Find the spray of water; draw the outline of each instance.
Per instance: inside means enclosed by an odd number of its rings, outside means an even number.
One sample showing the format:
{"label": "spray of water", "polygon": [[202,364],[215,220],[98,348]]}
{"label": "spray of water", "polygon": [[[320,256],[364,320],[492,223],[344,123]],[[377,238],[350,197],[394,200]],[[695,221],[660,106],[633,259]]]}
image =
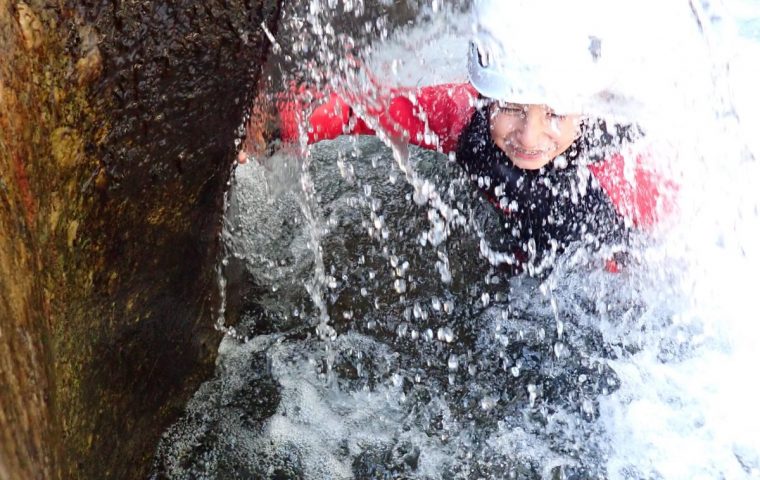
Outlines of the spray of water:
{"label": "spray of water", "polygon": [[[260,164],[254,162],[237,169],[224,232],[229,255],[221,266],[229,296],[246,296],[228,327],[223,312],[218,326],[232,333],[221,344],[217,376],[197,393],[184,418],[168,432],[157,455],[156,474],[176,478],[757,478],[760,474],[760,418],[754,406],[757,326],[752,282],[760,265],[757,146],[745,135],[757,119],[746,64],[760,44],[748,23],[755,11],[752,3],[638,2],[634,10],[622,5],[618,13],[628,21],[620,35],[629,39],[620,110],[645,124],[651,149],[681,186],[678,217],[632,252],[634,268],[614,276],[600,269],[597,256],[581,250],[561,257],[548,278],[508,277],[498,265],[511,262],[510,253],[499,248],[502,219],[481,198],[455,165],[443,156],[408,147],[383,131],[365,110],[385,98],[391,86],[462,80],[467,25],[457,6],[446,8],[439,2],[416,5],[418,24],[391,34],[392,14],[362,1],[313,0],[289,13],[284,28],[299,32],[292,47],[279,43],[282,71],[272,75],[273,91],[287,91],[293,81],[306,82],[318,91],[344,91],[354,111],[378,131],[378,139],[345,138],[308,147],[304,130],[296,152],[282,150]],[[235,270],[242,272],[248,296],[236,292]],[[737,16],[742,37],[730,36]],[[411,48],[424,53],[413,61]]]}

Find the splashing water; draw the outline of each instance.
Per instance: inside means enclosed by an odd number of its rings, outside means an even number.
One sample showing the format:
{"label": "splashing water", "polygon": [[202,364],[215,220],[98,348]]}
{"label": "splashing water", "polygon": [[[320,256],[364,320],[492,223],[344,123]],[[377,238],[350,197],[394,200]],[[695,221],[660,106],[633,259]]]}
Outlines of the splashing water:
{"label": "splashing water", "polygon": [[[680,48],[676,57],[667,39],[638,32],[639,63],[630,74],[630,97],[647,100],[660,110],[636,110],[648,120],[648,134],[673,161],[668,166],[682,178],[680,220],[634,253],[637,267],[617,275],[606,273],[592,254],[580,250],[564,255],[548,278],[511,277],[499,266],[501,219],[447,157],[392,142],[380,132],[379,138],[341,138],[292,152],[280,151],[264,162],[238,167],[227,213],[225,274],[230,335],[221,342],[216,376],[197,392],[184,417],[167,432],[158,450],[155,476],[173,478],[516,478],[705,479],[760,478],[760,417],[754,404],[759,389],[753,379],[759,328],[755,318],[754,276],[760,267],[757,145],[748,133],[760,128],[752,63],[760,55],[757,3],[736,1],[727,5],[741,34],[732,44],[723,42],[733,22],[714,5],[692,2],[638,5],[651,24],[666,26]],[[303,33],[288,52],[296,75],[322,89],[344,89],[369,102],[385,93],[387,85],[463,80],[464,39],[468,32],[457,7],[443,8],[438,1],[420,6],[419,25],[390,34],[387,14],[367,19],[370,6],[361,1],[311,1],[305,12],[291,12],[289,27]],[[369,33],[361,37],[338,32],[343,15]],[[663,67],[660,78],[644,78],[652,65]],[[407,55],[411,48],[423,53],[419,64]]]}

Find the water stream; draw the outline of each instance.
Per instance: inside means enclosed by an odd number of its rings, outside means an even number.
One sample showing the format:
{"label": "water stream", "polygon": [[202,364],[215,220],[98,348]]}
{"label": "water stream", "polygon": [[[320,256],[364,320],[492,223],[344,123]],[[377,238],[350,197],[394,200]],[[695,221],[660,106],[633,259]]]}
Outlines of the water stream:
{"label": "water stream", "polygon": [[[759,3],[737,0],[724,6],[700,3],[701,30],[687,8],[642,5],[643,12],[658,12],[682,50],[669,52],[656,34],[640,33],[641,58],[670,67],[661,79],[631,79],[631,95],[657,105],[660,111],[637,110],[648,122],[650,137],[682,184],[679,220],[640,242],[627,269],[617,275],[604,271],[603,255],[579,249],[560,257],[550,275],[512,277],[503,264],[503,219],[449,157],[375,137],[344,137],[307,147],[280,150],[267,158],[237,167],[229,197],[224,237],[227,253],[219,266],[227,302],[219,323],[229,333],[220,345],[216,376],[198,389],[183,418],[165,433],[156,455],[155,478],[404,479],[727,479],[760,478],[760,416],[755,405],[758,326],[755,310],[755,273],[760,265],[760,231],[756,127],[760,126],[753,76],[757,79]],[[296,71],[277,80],[284,89],[291,78],[307,78],[322,89],[345,87],[367,99],[378,93],[371,76],[387,85],[417,85],[464,79],[464,42],[469,26],[458,6],[449,8],[436,1],[423,4],[417,23],[390,34],[381,18],[366,20],[366,35],[358,38],[337,31],[336,15],[364,15],[362,1],[312,0],[307,12],[293,13],[289,21],[303,28],[303,41],[284,48]],[[736,25],[738,37],[724,33]],[[661,53],[646,56],[648,46]]]}

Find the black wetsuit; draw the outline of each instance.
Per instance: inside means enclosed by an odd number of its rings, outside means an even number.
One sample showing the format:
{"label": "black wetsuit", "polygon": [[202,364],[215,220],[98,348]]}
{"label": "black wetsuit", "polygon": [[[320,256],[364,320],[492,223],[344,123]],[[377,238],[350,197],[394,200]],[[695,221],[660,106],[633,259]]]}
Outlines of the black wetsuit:
{"label": "black wetsuit", "polygon": [[516,167],[504,152],[494,144],[490,135],[487,106],[476,110],[459,139],[456,159],[492,203],[506,212],[505,230],[506,242],[519,261],[537,264],[549,255],[561,254],[571,243],[580,242],[596,248],[603,244],[620,244],[626,242],[629,232],[622,217],[617,213],[613,204],[585,165],[603,160],[609,153],[619,149],[623,142],[632,141],[637,130],[632,127],[617,128],[618,135],[611,135],[603,122],[584,123],[579,137],[562,156],[539,170],[526,170]]}

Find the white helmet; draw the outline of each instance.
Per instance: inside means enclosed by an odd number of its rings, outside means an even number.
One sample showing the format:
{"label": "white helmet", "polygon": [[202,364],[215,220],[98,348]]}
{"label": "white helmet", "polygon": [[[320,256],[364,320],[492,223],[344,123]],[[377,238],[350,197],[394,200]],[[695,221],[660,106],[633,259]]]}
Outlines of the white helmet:
{"label": "white helmet", "polygon": [[469,79],[478,92],[489,98],[525,104],[546,104],[559,113],[581,113],[601,95],[605,95],[605,91],[612,81],[611,72],[605,58],[605,19],[608,0],[475,0],[473,38],[470,45],[468,60]]}

